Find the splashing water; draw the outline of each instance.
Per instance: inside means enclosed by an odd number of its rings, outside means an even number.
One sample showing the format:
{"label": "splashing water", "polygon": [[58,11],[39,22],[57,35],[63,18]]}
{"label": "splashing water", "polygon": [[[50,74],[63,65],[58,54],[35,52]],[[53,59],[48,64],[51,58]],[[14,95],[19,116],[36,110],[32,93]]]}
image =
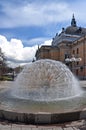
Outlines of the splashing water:
{"label": "splashing water", "polygon": [[60,100],[66,98],[70,98],[75,96],[81,93],[81,89],[80,88],[77,80],[71,72],[67,66],[60,62],[59,61],[49,60],[45,59],[47,60],[39,60],[29,65],[25,66],[25,67],[21,73],[18,76],[15,83],[15,86],[12,91],[12,95],[16,96],[18,98],[26,99],[30,100],[43,101],[47,101]]}

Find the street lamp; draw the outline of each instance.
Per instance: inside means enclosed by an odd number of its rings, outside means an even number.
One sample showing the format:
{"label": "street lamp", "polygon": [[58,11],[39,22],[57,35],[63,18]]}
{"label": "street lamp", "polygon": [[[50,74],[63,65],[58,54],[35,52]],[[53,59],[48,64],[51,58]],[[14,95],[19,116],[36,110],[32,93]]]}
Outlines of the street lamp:
{"label": "street lamp", "polygon": [[3,61],[3,59],[0,55],[0,61]]}
{"label": "street lamp", "polygon": [[73,55],[72,58],[66,58],[65,60],[66,64],[68,61],[69,63],[72,62],[78,62],[82,60],[81,58],[75,58]]}
{"label": "street lamp", "polygon": [[79,58],[75,58],[73,54],[71,58],[67,58],[65,59],[66,65],[70,65],[71,63],[71,70],[72,68],[72,62],[74,67],[75,62],[80,62],[82,60],[79,56]]}

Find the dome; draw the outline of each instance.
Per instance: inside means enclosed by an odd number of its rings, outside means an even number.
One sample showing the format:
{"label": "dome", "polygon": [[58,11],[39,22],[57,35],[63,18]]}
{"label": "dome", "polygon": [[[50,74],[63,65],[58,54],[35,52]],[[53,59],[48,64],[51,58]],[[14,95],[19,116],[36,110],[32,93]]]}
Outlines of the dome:
{"label": "dome", "polygon": [[76,35],[81,35],[86,34],[86,28],[84,28],[76,26],[77,27],[72,26],[68,26],[65,30],[66,35],[67,34]]}
{"label": "dome", "polygon": [[79,27],[69,26],[68,26],[65,31],[66,34],[75,34],[77,32],[78,28]]}
{"label": "dome", "polygon": [[67,34],[76,35],[81,35],[86,34],[86,28],[84,28],[77,26],[76,21],[74,15],[74,13],[71,21],[71,26],[68,26],[65,30],[66,35]]}

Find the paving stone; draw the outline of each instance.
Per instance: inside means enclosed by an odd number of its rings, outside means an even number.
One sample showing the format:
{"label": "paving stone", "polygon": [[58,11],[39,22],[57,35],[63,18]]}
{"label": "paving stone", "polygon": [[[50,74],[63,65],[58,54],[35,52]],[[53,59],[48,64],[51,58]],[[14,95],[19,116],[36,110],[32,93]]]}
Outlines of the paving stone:
{"label": "paving stone", "polygon": [[0,130],[86,130],[86,121],[84,120],[79,120],[81,121],[76,121],[64,124],[58,125],[51,125],[43,126],[39,125],[41,126],[37,125],[39,126],[35,125],[30,125],[16,124],[9,124],[5,122],[1,122],[0,125]]}
{"label": "paving stone", "polygon": [[70,126],[68,127],[72,126],[71,127],[77,126],[81,126],[85,124],[85,120],[80,120],[78,121],[74,121],[70,123],[65,125],[66,127]]}
{"label": "paving stone", "polygon": [[71,127],[67,127],[69,128],[63,128],[63,130],[75,130]]}
{"label": "paving stone", "polygon": [[11,125],[4,125],[0,124],[0,130],[11,130]]}
{"label": "paving stone", "polygon": [[45,127],[47,128],[38,128],[38,130],[53,130],[53,128],[49,128]]}
{"label": "paving stone", "polygon": [[[39,127],[38,126],[38,130],[47,130],[47,128]],[[34,127],[34,129],[35,129],[35,128]]]}
{"label": "paving stone", "polygon": [[13,126],[12,125],[11,130],[22,130],[22,127],[20,125],[18,126],[19,125],[15,126],[17,125]]}
{"label": "paving stone", "polygon": [[1,128],[0,130],[11,130],[11,128]]}
{"label": "paving stone", "polygon": [[21,130],[31,130],[33,129],[28,126],[23,126]]}
{"label": "paving stone", "polygon": [[[36,129],[37,130],[53,130],[53,127],[52,126],[48,127],[42,126],[40,127],[39,125]],[[32,128],[32,130],[36,130],[34,129],[36,128]]]}
{"label": "paving stone", "polygon": [[79,128],[73,127],[74,130],[81,130]]}
{"label": "paving stone", "polygon": [[14,128],[11,129],[13,130],[22,130],[22,129],[18,127],[14,127]]}
{"label": "paving stone", "polygon": [[63,128],[59,127],[55,127],[57,128],[53,128],[53,130],[63,130]]}
{"label": "paving stone", "polygon": [[[39,126],[37,127],[36,128],[36,129],[37,130],[53,130],[53,128],[51,127]],[[31,130],[35,130],[35,129],[35,128],[31,128],[33,129]]]}
{"label": "paving stone", "polygon": [[2,124],[0,124],[0,130],[1,130]]}
{"label": "paving stone", "polygon": [[[39,128],[33,128],[30,130],[39,130],[41,129]],[[41,130],[45,130],[43,128]],[[46,130],[47,130],[47,129],[46,128]]]}

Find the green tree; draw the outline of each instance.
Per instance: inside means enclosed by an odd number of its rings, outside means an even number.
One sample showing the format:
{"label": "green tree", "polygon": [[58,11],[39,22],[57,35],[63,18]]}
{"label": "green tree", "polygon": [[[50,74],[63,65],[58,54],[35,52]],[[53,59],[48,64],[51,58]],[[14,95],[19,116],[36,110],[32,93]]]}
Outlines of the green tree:
{"label": "green tree", "polygon": [[1,49],[0,47],[0,79],[4,78],[3,77],[3,74],[7,73],[6,72],[7,67],[6,63],[6,59],[4,54]]}

